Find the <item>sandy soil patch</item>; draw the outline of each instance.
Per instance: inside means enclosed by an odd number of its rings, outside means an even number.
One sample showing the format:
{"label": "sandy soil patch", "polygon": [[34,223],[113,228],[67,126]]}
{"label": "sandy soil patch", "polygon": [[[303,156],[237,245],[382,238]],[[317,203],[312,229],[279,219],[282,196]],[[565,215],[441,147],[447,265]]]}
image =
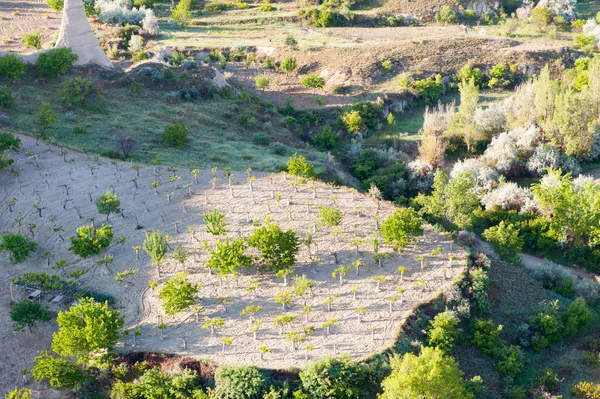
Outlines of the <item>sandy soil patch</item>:
{"label": "sandy soil patch", "polygon": [[[217,171],[218,184],[212,189],[213,173],[209,170],[202,171],[197,185],[187,169],[169,172],[164,168],[142,167],[135,185],[136,171],[127,163],[94,158],[72,151],[60,156],[58,147],[35,143],[35,139],[23,136],[23,144],[14,166],[20,173],[17,179],[7,171],[0,176],[0,231],[18,231],[17,217],[23,216],[22,228],[27,233],[29,224],[34,224],[34,239],[41,247],[26,264],[10,265],[5,256],[0,259],[3,283],[8,288],[8,279],[27,271],[55,273],[65,277],[77,268],[86,270],[79,282],[97,291],[113,295],[125,317],[127,328],[141,330],[135,348],[131,336],[122,341],[119,350],[146,350],[178,353],[222,363],[251,363],[274,368],[304,365],[305,345],[315,346],[308,356],[310,361],[333,353],[333,346],[354,358],[364,357],[389,345],[395,336],[395,329],[412,309],[448,285],[464,266],[464,251],[428,228],[418,244],[409,246],[404,254],[394,254],[389,247],[380,250],[390,254],[378,268],[367,240],[376,232],[375,216],[385,218],[394,208],[385,202],[378,208],[375,202],[346,188],[332,188],[319,182],[295,187],[291,177],[258,175],[251,192],[244,172],[235,172],[231,189],[222,171]],[[247,270],[237,279],[226,279],[220,289],[217,278],[203,267],[208,257],[200,248],[200,240],[214,241],[202,223],[203,214],[215,208],[225,214],[229,225],[228,237],[248,236],[255,228],[253,224],[267,216],[283,227],[294,229],[301,238],[313,233],[316,245],[311,248],[312,256],[320,259],[313,268],[306,245],[302,249],[294,273],[315,280],[314,295],[307,300],[312,309],[307,323],[303,315],[301,298],[294,297],[289,309],[284,312],[273,299],[286,288],[273,274],[257,275],[254,269]],[[83,260],[68,252],[68,237],[92,217],[99,225],[106,217],[98,214],[93,202],[99,194],[113,189],[119,195],[124,216],[111,214],[109,221],[116,233],[110,249],[92,258]],[[8,328],[3,331],[3,370],[0,385],[6,391],[20,380],[20,369],[31,366],[37,350],[48,348],[54,323],[30,333],[13,334]],[[192,311],[169,318],[163,316],[161,304],[148,281],[162,282],[186,268],[191,280],[203,284],[197,302],[206,308],[198,324]],[[170,257],[163,266],[161,280],[144,253],[138,262],[132,247],[144,241],[144,229],[159,229],[172,237],[171,248],[178,245],[190,250],[192,254],[184,268]],[[273,318],[284,313],[298,316],[283,333],[316,327],[295,352],[273,323]],[[340,230],[317,226],[317,206],[334,204],[342,210],[344,217]],[[247,318],[240,316],[240,311],[250,303],[264,308],[256,317],[263,322],[255,342]],[[342,286],[330,273],[340,265],[349,266],[359,258],[365,265],[357,277],[354,269],[348,273]],[[226,325],[213,337],[201,325],[206,317],[222,317]],[[5,327],[10,325],[8,313],[9,293],[3,288],[0,316]],[[115,281],[116,272],[137,268],[140,272],[121,283]],[[396,301],[391,312],[387,300],[400,288],[405,289],[402,305]],[[321,326],[330,317],[338,320],[328,338]],[[261,283],[254,300],[247,290],[249,279]],[[258,348],[262,344],[274,350],[261,363]],[[228,297],[231,301],[226,313],[216,302],[218,297]],[[222,354],[222,337],[233,338],[233,345]],[[388,278],[377,291],[373,275],[384,275]],[[114,264],[103,265],[96,263],[105,255],[114,256]],[[356,310],[359,305],[369,311],[358,324]],[[408,267],[402,283],[396,271],[400,265]],[[26,296],[29,291],[15,287],[15,298]],[[358,252],[351,241],[356,238],[365,239]],[[334,297],[331,313],[323,302],[330,296]],[[156,327],[161,318],[168,325],[164,333]],[[44,251],[51,251],[54,255],[48,268]],[[56,271],[52,266],[63,258],[67,264]],[[151,181],[161,181],[159,188],[149,189]],[[447,256],[451,254],[457,257],[450,268]],[[431,250],[442,247],[442,253],[431,256]],[[42,301],[47,304],[55,295],[47,294]],[[416,258],[425,256],[425,270]],[[357,286],[357,299],[353,300],[352,286]],[[67,309],[68,301],[53,307]],[[41,219],[34,205],[43,208]],[[125,243],[116,244],[118,237],[125,237]],[[187,349],[183,348],[183,337],[187,337]],[[7,205],[15,197],[15,206]],[[448,269],[444,279],[442,268]]]}

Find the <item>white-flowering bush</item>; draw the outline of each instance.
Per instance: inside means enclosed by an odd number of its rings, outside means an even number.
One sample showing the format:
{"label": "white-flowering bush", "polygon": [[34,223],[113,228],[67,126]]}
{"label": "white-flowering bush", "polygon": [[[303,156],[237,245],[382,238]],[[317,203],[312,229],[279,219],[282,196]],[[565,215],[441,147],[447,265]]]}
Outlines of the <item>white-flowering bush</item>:
{"label": "white-flowering bush", "polygon": [[158,20],[154,13],[152,9],[147,9],[145,16],[142,21],[142,28],[147,34],[151,36],[155,36],[159,35],[160,31]]}
{"label": "white-flowering bush", "polygon": [[129,24],[141,26],[143,20],[147,14],[147,9],[143,6],[138,9],[134,7],[130,9],[128,3],[121,0],[100,0],[96,2],[96,8],[98,12],[98,20],[108,24],[121,26],[124,25]]}
{"label": "white-flowering bush", "polygon": [[587,175],[580,175],[578,176],[572,180],[574,188],[575,191],[578,192],[586,186],[591,183],[593,184],[594,180],[593,176]]}
{"label": "white-flowering bush", "polygon": [[518,151],[516,143],[509,133],[502,133],[493,138],[490,144],[484,152],[483,158],[487,164],[495,168],[500,174],[508,174],[516,168],[519,162]]}
{"label": "white-flowering bush", "polygon": [[546,173],[547,168],[560,169],[565,173],[569,172],[576,176],[581,172],[581,168],[575,159],[562,154],[557,146],[551,144],[547,144],[537,147],[527,164],[527,167],[530,172],[537,175],[542,175]]}
{"label": "white-flowering bush", "polygon": [[138,35],[132,35],[128,43],[129,47],[129,51],[132,53],[136,53],[142,50],[143,50],[144,42],[142,37]]}
{"label": "white-flowering bush", "polygon": [[476,187],[476,191],[479,197],[490,191],[497,186],[500,176],[497,171],[485,165],[484,161],[480,158],[471,158],[469,159],[459,160],[453,167],[452,171],[450,173],[450,177],[454,178],[463,173],[466,172],[470,173],[474,180]]}
{"label": "white-flowering bush", "polygon": [[487,108],[478,107],[475,112],[475,122],[478,129],[490,134],[495,134],[503,131],[507,123],[506,114],[503,105],[499,103],[493,103]]}
{"label": "white-flowering bush", "polygon": [[422,193],[429,193],[433,185],[434,169],[432,165],[420,159],[416,159],[407,164],[407,168],[409,179],[410,189]]}
{"label": "white-flowering bush", "polygon": [[574,287],[577,295],[582,297],[589,303],[594,303],[600,300],[600,284],[594,282],[586,279],[582,280],[576,282]]}
{"label": "white-flowering bush", "polygon": [[397,151],[390,147],[389,146],[387,150],[379,149],[374,150],[378,153],[379,157],[385,166],[388,166],[394,164],[400,160],[408,160],[410,157],[405,153],[401,151]]}
{"label": "white-flowering bush", "polygon": [[577,18],[577,0],[540,0],[536,7],[543,7],[547,8],[555,15],[560,15],[568,20],[572,20]]}
{"label": "white-flowering bush", "polygon": [[532,124],[527,128],[521,127],[517,127],[513,129],[508,133],[510,137],[514,140],[517,148],[520,154],[528,155],[532,153],[539,142],[540,138],[540,130],[537,126]]}
{"label": "white-flowering bush", "polygon": [[583,32],[588,36],[594,36],[596,40],[596,42],[600,42],[600,26],[596,21],[595,19],[589,19],[582,28]]}
{"label": "white-flowering bush", "polygon": [[531,209],[534,204],[533,196],[530,190],[525,188],[519,187],[515,182],[508,182],[501,185],[495,189],[483,196],[481,202],[484,207],[488,210],[495,208],[499,208],[505,210],[527,211],[531,211],[534,209]]}
{"label": "white-flowering bush", "polygon": [[425,110],[423,126],[422,130],[427,133],[433,134],[438,136],[447,130],[450,122],[454,117],[455,111],[455,101],[450,102],[452,103],[444,104],[438,103],[438,107],[431,107],[427,106]]}

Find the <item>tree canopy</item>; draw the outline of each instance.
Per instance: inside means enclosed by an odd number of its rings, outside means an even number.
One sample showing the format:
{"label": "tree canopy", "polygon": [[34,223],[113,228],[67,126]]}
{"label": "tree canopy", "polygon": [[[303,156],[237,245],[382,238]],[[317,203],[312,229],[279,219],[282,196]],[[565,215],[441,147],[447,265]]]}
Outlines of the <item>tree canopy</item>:
{"label": "tree canopy", "polygon": [[53,334],[52,350],[62,356],[75,356],[79,363],[85,364],[96,354],[104,350],[110,350],[116,343],[124,323],[119,311],[109,309],[108,302],[100,303],[96,302],[91,298],[82,298],[79,303],[68,310],[59,312],[57,317],[58,331]]}
{"label": "tree canopy", "polygon": [[232,241],[226,240],[217,240],[216,243],[215,248],[209,249],[210,257],[209,261],[206,266],[217,271],[222,277],[231,274],[237,275],[240,267],[247,267],[252,265],[252,257],[245,255],[246,244],[243,238],[240,238]]}
{"label": "tree canopy", "polygon": [[17,331],[23,331],[26,326],[29,330],[32,333],[32,329],[36,327],[38,321],[50,321],[50,315],[46,308],[42,307],[40,303],[28,300],[24,300],[17,303],[11,308],[10,316],[14,323],[14,329]]}
{"label": "tree canopy", "polygon": [[113,232],[112,226],[108,225],[103,225],[98,228],[92,225],[85,225],[76,229],[77,235],[70,237],[71,245],[69,248],[72,252],[84,258],[92,256],[109,247],[114,235]]}
{"label": "tree canopy", "polygon": [[404,356],[394,355],[390,363],[392,370],[391,374],[382,381],[383,392],[379,399],[413,399],[417,398],[438,399],[472,399],[473,395],[466,391],[463,379],[463,372],[458,368],[458,364],[452,357],[446,356],[441,349],[427,347],[423,347],[419,356],[407,352]]}
{"label": "tree canopy", "polygon": [[198,291],[198,287],[190,283],[186,273],[179,273],[170,279],[165,283],[158,296],[163,302],[163,308],[166,314],[170,315],[174,315],[188,308],[193,305],[195,299],[195,295]]}
{"label": "tree canopy", "polygon": [[415,236],[423,235],[423,230],[421,227],[421,220],[417,212],[411,208],[402,208],[394,211],[394,213],[386,219],[383,222],[381,226],[381,234],[386,243],[393,246],[394,250],[403,250],[405,246],[412,242]]}
{"label": "tree canopy", "polygon": [[106,220],[108,223],[108,220],[110,213],[118,213],[121,211],[120,206],[120,201],[117,195],[107,191],[106,193],[102,194],[98,197],[96,201],[96,205],[98,212],[102,214],[106,214],[107,218]]}
{"label": "tree canopy", "polygon": [[264,262],[270,265],[273,270],[279,270],[291,267],[296,262],[296,256],[299,251],[300,241],[297,237],[295,232],[291,230],[284,231],[277,225],[268,221],[265,225],[255,230],[248,240],[249,245],[259,250],[262,256]]}

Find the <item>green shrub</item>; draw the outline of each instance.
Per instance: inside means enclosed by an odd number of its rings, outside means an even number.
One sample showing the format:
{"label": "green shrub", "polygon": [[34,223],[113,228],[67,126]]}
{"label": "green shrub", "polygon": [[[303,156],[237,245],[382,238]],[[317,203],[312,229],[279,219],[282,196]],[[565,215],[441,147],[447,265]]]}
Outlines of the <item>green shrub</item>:
{"label": "green shrub", "polygon": [[519,229],[513,224],[507,224],[503,221],[497,226],[491,227],[483,232],[483,236],[492,246],[501,259],[509,262],[520,263],[520,258],[519,254],[521,251],[525,242],[519,235]]}
{"label": "green shrub", "polygon": [[539,312],[531,319],[531,325],[536,331],[532,340],[534,349],[536,350],[540,350],[550,346],[561,338],[564,333],[564,323],[559,313],[558,300],[550,302],[542,302]]}
{"label": "green shrub", "polygon": [[445,88],[443,84],[441,75],[437,74],[434,78],[428,78],[420,80],[415,81],[412,85],[412,87],[416,92],[421,101],[427,104],[435,104],[445,92]]}
{"label": "green shrub", "polygon": [[294,231],[290,230],[283,231],[279,226],[273,223],[268,223],[254,231],[252,235],[248,238],[248,244],[261,252],[262,261],[269,265],[271,270],[277,271],[289,268],[296,262],[296,257],[299,250],[300,242]]}
{"label": "green shrub", "polygon": [[39,29],[35,31],[24,35],[23,40],[25,44],[26,48],[42,49],[41,48],[41,30]]}
{"label": "green shrub", "polygon": [[255,77],[255,85],[257,89],[262,89],[266,88],[269,84],[270,82],[268,78],[265,74],[260,74]]}
{"label": "green shrub", "polygon": [[262,4],[259,8],[258,6],[258,11],[265,12],[271,12],[277,10],[270,4]]}
{"label": "green shrub", "polygon": [[571,393],[579,399],[600,399],[600,384],[594,384],[596,383],[582,381],[576,384],[571,387]]}
{"label": "green shrub", "polygon": [[312,165],[308,163],[305,157],[301,155],[294,154],[287,162],[287,168],[288,172],[292,175],[298,176],[310,179],[314,179],[315,175],[314,169]]}
{"label": "green shrub", "polygon": [[502,359],[498,362],[497,366],[499,371],[509,377],[514,377],[521,372],[524,365],[523,356],[521,349],[517,346],[511,345],[502,355]]}
{"label": "green shrub", "polygon": [[46,4],[52,9],[55,11],[62,11],[64,7],[64,0],[46,0]]}
{"label": "green shrub", "polygon": [[79,125],[75,125],[73,128],[73,133],[76,134],[85,134],[87,133],[87,129],[84,127]]}
{"label": "green shrub", "polygon": [[366,366],[353,362],[346,358],[341,358],[337,359],[329,357],[311,364],[304,368],[300,375],[303,390],[309,393],[311,398],[316,399],[361,399],[369,397],[367,379]]}
{"label": "green shrub", "polygon": [[108,248],[114,236],[112,226],[108,225],[103,225],[99,228],[89,225],[85,225],[76,229],[77,235],[70,237],[71,245],[68,249],[83,258],[87,258],[98,253],[102,250]]}
{"label": "green shrub", "polygon": [[258,133],[254,135],[252,140],[253,144],[263,146],[267,146],[271,143],[271,139],[268,134],[262,133]]}
{"label": "green shrub", "polygon": [[554,16],[554,15],[548,8],[544,7],[535,7],[531,13],[531,19],[532,23],[538,27],[538,29],[542,30],[546,28],[551,22]]}
{"label": "green shrub", "polygon": [[502,325],[496,326],[492,320],[485,320],[477,319],[474,323],[473,344],[483,351],[485,354],[490,355],[496,358],[500,357],[505,346],[504,341],[499,337],[502,330]]}
{"label": "green shrub", "polygon": [[433,320],[430,321],[427,333],[429,346],[438,348],[447,353],[450,351],[454,343],[461,331],[457,326],[460,321],[455,312],[451,311],[446,311],[436,315]]}
{"label": "green shrub", "polygon": [[354,110],[355,111],[350,111],[346,112],[339,117],[342,123],[350,133],[357,133],[363,130],[366,126],[363,120],[358,111]]}
{"label": "green shrub", "polygon": [[266,393],[270,385],[265,375],[257,368],[253,366],[220,366],[215,373],[215,386],[214,396],[223,399],[263,399],[262,395]]}
{"label": "green shrub", "polygon": [[472,78],[476,86],[481,86],[483,79],[483,75],[479,68],[473,68],[468,65],[466,65],[461,68],[456,76],[456,81],[460,82],[464,81],[469,82]]}
{"label": "green shrub", "polygon": [[153,8],[154,6],[154,0],[133,0],[133,6],[137,8],[144,7],[148,9]]}
{"label": "green shrub", "polygon": [[334,149],[338,146],[338,141],[337,134],[332,130],[330,126],[325,126],[314,136],[313,143],[317,148],[329,151]]}
{"label": "green shrub", "polygon": [[78,58],[78,56],[72,53],[71,48],[54,48],[41,53],[38,58],[35,65],[37,72],[46,77],[55,77],[59,74],[66,73]]}
{"label": "green shrub", "polygon": [[325,80],[321,77],[320,77],[318,73],[311,73],[301,78],[300,81],[303,87],[308,88],[319,89],[324,87],[325,85]]}
{"label": "green shrub", "polygon": [[584,299],[579,297],[568,308],[564,316],[565,334],[569,335],[586,331],[590,325],[593,319],[591,311],[588,308]]}
{"label": "green shrub", "polygon": [[184,126],[180,124],[174,124],[166,127],[162,136],[161,136],[163,143],[170,147],[177,147],[179,148],[184,146],[187,139],[188,133],[188,129]]}
{"label": "green shrub", "polygon": [[25,63],[17,55],[9,54],[4,56],[0,57],[0,77],[7,78],[18,78],[26,71],[27,67]]}
{"label": "green shrub", "polygon": [[171,17],[174,20],[180,25],[185,28],[190,24],[191,18],[192,0],[181,0],[175,7],[172,12]]}
{"label": "green shrub", "polygon": [[98,90],[91,80],[83,78],[72,78],[60,85],[57,91],[60,96],[63,103],[69,106],[84,106],[94,100],[103,99]]}
{"label": "green shrub", "polygon": [[285,37],[284,42],[284,43],[286,46],[295,47],[299,44],[298,43],[294,36],[290,34],[289,34]]}
{"label": "green shrub", "polygon": [[490,79],[488,85],[491,88],[499,87],[502,88],[509,86],[514,83],[516,69],[516,65],[510,65],[510,67],[503,63],[500,63],[494,66],[493,66],[490,72]]}
{"label": "green shrub", "polygon": [[360,102],[352,105],[350,108],[351,111],[357,111],[367,128],[372,128],[376,127],[381,110],[378,106],[370,102]]}
{"label": "green shrub", "polygon": [[295,58],[291,56],[285,56],[280,66],[281,70],[287,73],[289,73],[293,71],[297,68],[297,62]]}
{"label": "green shrub", "polygon": [[319,220],[322,225],[330,227],[339,226],[341,223],[343,216],[342,212],[338,208],[334,206],[328,207],[323,205],[319,207]]}
{"label": "green shrub", "polygon": [[436,15],[435,18],[437,22],[448,24],[457,24],[458,22],[458,18],[457,14],[452,8],[448,6],[444,6]]}
{"label": "green shrub", "polygon": [[277,155],[285,155],[288,151],[288,147],[283,144],[279,142],[273,142],[269,144],[269,151],[274,154]]}
{"label": "green shrub", "polygon": [[422,221],[417,211],[412,208],[401,208],[395,210],[393,214],[383,221],[381,225],[381,234],[385,243],[392,246],[395,251],[399,250],[402,251],[410,243],[414,241],[414,236],[423,236]]}
{"label": "green shrub", "polygon": [[50,275],[46,273],[41,273],[27,272],[18,277],[11,280],[12,283],[16,285],[22,284],[34,288],[46,291],[63,290],[74,286],[74,283],[63,279],[57,275]]}
{"label": "green shrub", "polygon": [[596,51],[595,37],[592,35],[587,35],[582,33],[575,36],[573,40],[574,40],[574,47],[583,51],[587,55],[591,55]]}
{"label": "green shrub", "polygon": [[8,87],[4,86],[0,86],[0,107],[5,108],[10,108],[14,106],[15,105],[15,101],[12,94],[12,90]]}
{"label": "green shrub", "polygon": [[9,251],[9,258],[12,263],[23,263],[29,256],[31,252],[36,251],[39,245],[24,235],[13,233],[5,233],[1,235],[2,241],[0,244],[0,251]]}

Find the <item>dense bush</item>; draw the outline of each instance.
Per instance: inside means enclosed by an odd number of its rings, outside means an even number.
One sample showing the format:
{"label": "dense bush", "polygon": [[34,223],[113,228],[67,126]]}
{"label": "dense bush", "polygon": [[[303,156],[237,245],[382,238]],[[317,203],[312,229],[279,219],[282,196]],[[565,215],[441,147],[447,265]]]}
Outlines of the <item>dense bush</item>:
{"label": "dense bush", "polygon": [[253,136],[252,140],[253,144],[263,146],[267,146],[271,143],[271,139],[268,134],[262,133],[257,133]]}
{"label": "dense bush", "polygon": [[118,382],[113,385],[110,396],[111,399],[138,399],[181,398],[208,399],[208,396],[201,390],[201,381],[195,370],[185,369],[181,372],[171,373],[163,372],[156,368],[147,369],[135,382],[128,383],[122,382]]}
{"label": "dense bush", "polygon": [[504,88],[509,86],[515,83],[516,75],[516,65],[512,64],[509,66],[503,63],[500,63],[492,67],[489,75],[490,79],[488,85],[491,88]]}
{"label": "dense bush", "polygon": [[429,328],[427,332],[429,346],[441,349],[441,350],[448,354],[461,331],[457,326],[459,324],[460,320],[454,311],[446,311],[436,315],[433,320],[430,321]]}
{"label": "dense bush", "polygon": [[439,22],[447,24],[457,24],[458,22],[458,18],[457,14],[452,8],[448,6],[444,6],[435,16],[436,21]]}
{"label": "dense bush", "polygon": [[54,48],[41,53],[38,58],[35,65],[37,72],[46,77],[55,77],[60,74],[66,73],[78,58],[78,56],[72,53],[71,48]]}
{"label": "dense bush", "polygon": [[329,9],[310,8],[312,9],[300,9],[297,14],[307,20],[308,24],[317,27],[338,27],[347,25],[353,18],[353,14],[350,13],[345,15]]}
{"label": "dense bush", "polygon": [[109,246],[114,236],[112,226],[108,225],[102,225],[99,229],[92,225],[85,225],[76,229],[77,235],[70,237],[71,245],[69,248],[72,252],[84,258],[89,257],[98,253]]}
{"label": "dense bush", "polygon": [[294,154],[287,162],[287,168],[288,172],[292,175],[299,176],[304,178],[313,179],[315,176],[314,167],[308,163],[305,157],[301,155]]}
{"label": "dense bush", "polygon": [[303,87],[308,88],[319,89],[324,87],[325,86],[325,82],[324,78],[320,77],[318,73],[311,73],[302,77],[300,81]]}
{"label": "dense bush", "polygon": [[24,43],[27,48],[33,48],[38,50],[41,49],[41,30],[38,29],[38,30],[25,34],[23,38]]}
{"label": "dense bush", "polygon": [[283,144],[284,143],[277,142],[273,142],[269,144],[269,151],[274,154],[277,155],[285,155],[288,151],[288,147]]}
{"label": "dense bush", "polygon": [[579,399],[600,399],[600,384],[594,384],[596,383],[582,381],[578,383],[571,387],[571,393]]}
{"label": "dense bush", "polygon": [[318,399],[357,399],[368,398],[366,367],[363,365],[355,363],[345,358],[338,359],[329,357],[311,364],[304,368],[300,375],[303,390],[309,393],[311,398]]}
{"label": "dense bush", "polygon": [[15,105],[15,101],[12,94],[12,90],[9,88],[5,86],[0,86],[0,107],[5,108],[10,108],[14,106]]}
{"label": "dense bush", "polygon": [[184,146],[187,139],[188,133],[188,129],[184,126],[180,124],[174,124],[166,127],[161,137],[162,140],[167,146],[180,148]]}
{"label": "dense bush", "polygon": [[340,116],[340,120],[347,130],[351,133],[358,133],[363,130],[364,130],[366,126],[360,114],[357,110],[352,110],[354,111],[349,111],[344,113]]}
{"label": "dense bush", "polygon": [[313,143],[317,148],[325,150],[332,150],[336,148],[338,144],[337,134],[332,130],[330,126],[324,126],[320,131],[315,134],[313,141]]}
{"label": "dense bush", "polygon": [[445,88],[442,79],[441,75],[435,75],[437,76],[415,81],[409,87],[415,91],[420,101],[426,104],[436,104],[439,100],[441,96],[445,93]]}
{"label": "dense bush", "polygon": [[407,245],[415,240],[414,236],[419,236],[423,235],[422,222],[417,212],[412,208],[402,208],[400,209],[396,209],[393,214],[383,221],[380,228],[382,237],[387,245],[391,245],[396,252],[398,250],[403,251],[406,245]]}
{"label": "dense bush", "polygon": [[319,217],[320,223],[324,226],[332,227],[340,225],[343,217],[342,213],[337,207],[333,206],[329,207],[323,205],[319,207]]}
{"label": "dense bush", "polygon": [[215,373],[215,397],[223,399],[262,399],[270,384],[269,383],[266,376],[257,368],[253,366],[220,366]]}
{"label": "dense bush", "polygon": [[11,233],[4,233],[1,235],[2,241],[0,244],[0,251],[9,251],[9,258],[12,263],[23,263],[29,256],[31,252],[35,251],[38,247],[37,243],[36,243],[27,237],[21,234]]}
{"label": "dense bush", "polygon": [[91,80],[83,78],[72,78],[60,85],[58,89],[58,93],[61,97],[61,101],[68,106],[83,106],[90,105],[95,102],[97,104],[105,99],[100,94],[98,89]]}
{"label": "dense bush", "polygon": [[503,221],[497,226],[491,227],[483,232],[483,236],[492,246],[501,259],[510,262],[520,263],[520,258],[519,254],[523,248],[524,240],[520,237],[518,228],[512,224],[507,224]]}
{"label": "dense bush", "polygon": [[295,263],[300,245],[300,241],[293,230],[289,230],[283,231],[278,225],[271,223],[266,223],[265,225],[255,230],[252,235],[248,238],[248,244],[260,251],[262,257],[262,261],[268,264],[272,270],[277,271],[291,267]]}
{"label": "dense bush", "polygon": [[0,57],[0,77],[7,78],[18,78],[26,71],[27,67],[25,63],[16,55],[11,54],[7,54],[7,55]]}
{"label": "dense bush", "polygon": [[504,341],[499,337],[502,330],[502,325],[496,326],[493,321],[477,319],[474,323],[473,328],[474,330],[472,342],[486,354],[494,357],[498,357],[501,355],[504,348]]}

